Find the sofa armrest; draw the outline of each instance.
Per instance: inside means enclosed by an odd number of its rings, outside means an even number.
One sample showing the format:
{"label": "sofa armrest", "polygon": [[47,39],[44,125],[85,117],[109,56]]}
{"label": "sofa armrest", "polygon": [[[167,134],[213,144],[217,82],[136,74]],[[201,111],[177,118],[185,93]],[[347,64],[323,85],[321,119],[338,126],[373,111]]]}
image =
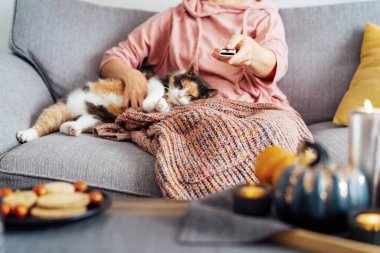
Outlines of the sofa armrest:
{"label": "sofa armrest", "polygon": [[0,155],[18,145],[18,143],[15,137],[17,131],[29,128],[43,108],[53,103],[52,97],[45,84],[35,69],[22,59],[12,54],[0,54]]}

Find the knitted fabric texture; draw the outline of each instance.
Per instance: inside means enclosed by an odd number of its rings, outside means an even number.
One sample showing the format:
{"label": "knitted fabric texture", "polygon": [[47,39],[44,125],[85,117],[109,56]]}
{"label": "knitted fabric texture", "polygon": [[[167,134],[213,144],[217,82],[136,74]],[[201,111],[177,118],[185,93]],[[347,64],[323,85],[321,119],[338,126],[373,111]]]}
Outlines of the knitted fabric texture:
{"label": "knitted fabric texture", "polygon": [[100,137],[120,141],[132,141],[156,157],[155,170],[157,181],[165,197],[184,200],[200,198],[210,194],[231,188],[238,184],[253,183],[258,182],[254,172],[254,162],[258,154],[268,146],[278,145],[295,152],[301,141],[312,140],[312,135],[299,115],[291,109],[272,104],[258,104],[220,99],[208,99],[195,102],[188,106],[182,106],[172,107],[169,113],[145,113],[128,110],[118,117],[115,123],[102,124],[95,127],[94,134]]}

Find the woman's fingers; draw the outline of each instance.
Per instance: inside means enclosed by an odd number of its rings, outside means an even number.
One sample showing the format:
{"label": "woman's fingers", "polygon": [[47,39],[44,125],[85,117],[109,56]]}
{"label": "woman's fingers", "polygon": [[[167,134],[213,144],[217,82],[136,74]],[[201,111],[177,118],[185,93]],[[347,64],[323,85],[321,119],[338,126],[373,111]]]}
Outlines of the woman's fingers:
{"label": "woman's fingers", "polygon": [[218,55],[219,55],[220,49],[216,48],[214,48],[212,53],[214,53]]}
{"label": "woman's fingers", "polygon": [[228,62],[229,64],[244,65],[244,62],[250,61],[251,55],[250,49],[249,47],[245,47],[243,46],[233,57],[228,60]]}
{"label": "woman's fingers", "polygon": [[236,34],[232,36],[225,46],[226,49],[240,49],[236,46],[238,46],[238,44],[244,40],[244,36],[239,34]]}
{"label": "woman's fingers", "polygon": [[212,53],[211,55],[216,59],[222,62],[224,62],[231,65],[236,66],[249,65],[250,63],[250,51],[247,49],[242,48],[242,49],[238,51],[238,52],[234,57],[230,58],[223,57],[219,55],[219,53],[220,49],[215,48]]}
{"label": "woman's fingers", "polygon": [[145,99],[145,95],[142,93],[139,94],[141,95],[132,95],[126,94],[125,98],[124,99],[123,107],[126,109],[131,107],[136,109],[142,107],[144,99]]}
{"label": "woman's fingers", "polygon": [[145,95],[141,95],[138,97],[138,101],[139,107],[142,107],[143,106],[144,96]]}
{"label": "woman's fingers", "polygon": [[136,109],[140,107],[142,107],[143,101],[147,93],[147,81],[146,79],[140,71],[136,70],[134,70],[127,76],[126,77],[123,81],[125,85],[124,96],[124,102],[123,104],[125,109],[131,107]]}
{"label": "woman's fingers", "polygon": [[134,108],[138,108],[138,101],[136,97],[132,97],[131,100],[131,107]]}
{"label": "woman's fingers", "polygon": [[236,34],[231,37],[231,38],[227,43],[225,47],[227,48],[225,49],[237,49],[237,53],[231,58],[227,58],[225,62],[232,65],[237,66],[248,65],[250,64],[251,56],[251,48],[248,37],[240,34]]}
{"label": "woman's fingers", "polygon": [[220,49],[215,48],[214,50],[213,48],[213,51],[211,55],[216,59],[222,62],[227,62],[228,58],[223,57],[219,55]]}
{"label": "woman's fingers", "polygon": [[123,107],[125,108],[129,108],[130,98],[129,100],[129,95],[128,94],[124,94],[124,100]]}
{"label": "woman's fingers", "polygon": [[251,60],[247,60],[243,62],[242,61],[242,65],[250,66],[249,65],[251,64]]}

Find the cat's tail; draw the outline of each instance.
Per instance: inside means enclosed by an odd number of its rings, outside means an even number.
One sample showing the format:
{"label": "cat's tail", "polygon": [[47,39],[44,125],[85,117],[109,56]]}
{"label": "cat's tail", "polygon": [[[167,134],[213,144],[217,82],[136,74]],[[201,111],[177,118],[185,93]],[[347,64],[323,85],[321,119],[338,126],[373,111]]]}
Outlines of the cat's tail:
{"label": "cat's tail", "polygon": [[17,132],[16,136],[18,141],[21,143],[27,142],[38,138],[53,132],[57,132],[62,123],[74,119],[72,115],[69,111],[66,104],[62,102],[58,102],[58,103],[51,106],[47,108],[41,113],[33,127],[26,130]]}

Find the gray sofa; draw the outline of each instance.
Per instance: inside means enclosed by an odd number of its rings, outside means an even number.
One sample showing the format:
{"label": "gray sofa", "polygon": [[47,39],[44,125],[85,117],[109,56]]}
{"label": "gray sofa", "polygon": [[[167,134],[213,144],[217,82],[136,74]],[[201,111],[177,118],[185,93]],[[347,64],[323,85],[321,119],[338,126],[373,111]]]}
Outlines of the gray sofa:
{"label": "gray sofa", "polygon": [[[132,29],[154,14],[150,12],[102,7],[74,0],[16,0],[14,22],[10,40],[11,54],[2,54],[0,58],[0,186],[6,185],[14,187],[27,186],[43,181],[54,180],[74,181],[81,179],[96,187],[117,192],[147,196],[161,196],[160,191],[155,181],[154,158],[131,143],[121,143],[95,138],[89,135],[71,137],[56,133],[22,145],[18,144],[15,137],[16,131],[28,128],[42,109],[74,88],[80,86],[86,81],[96,79],[102,52],[124,39]],[[363,29],[367,20],[380,25],[380,1],[367,2],[328,6],[286,9],[281,11],[286,30],[286,34],[290,52],[288,75],[278,84],[287,95],[292,106],[300,112],[316,139],[327,146],[335,159],[345,163],[347,159],[347,129],[335,127],[331,121],[338,105],[345,92],[358,65]]]}

